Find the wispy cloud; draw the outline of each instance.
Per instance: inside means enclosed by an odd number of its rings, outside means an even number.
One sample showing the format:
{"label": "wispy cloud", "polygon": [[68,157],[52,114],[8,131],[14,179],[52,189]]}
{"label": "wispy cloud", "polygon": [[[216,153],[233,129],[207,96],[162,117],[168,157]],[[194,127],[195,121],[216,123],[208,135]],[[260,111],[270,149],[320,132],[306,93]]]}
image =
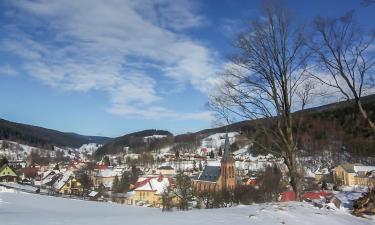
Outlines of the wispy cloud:
{"label": "wispy cloud", "polygon": [[12,66],[11,66],[7,64],[5,65],[0,65],[0,76],[14,76],[18,75],[17,69],[16,71]]}
{"label": "wispy cloud", "polygon": [[186,85],[190,85],[200,92],[206,92],[217,83],[216,74],[219,65],[217,53],[212,49],[184,34],[184,30],[204,26],[204,17],[197,14],[197,6],[190,2],[169,0],[147,1],[137,4],[131,1],[121,1],[117,0],[107,1],[94,0],[64,1],[39,0],[35,1],[19,0],[15,1],[6,1],[6,15],[11,22],[1,27],[7,34],[0,40],[1,50],[11,52],[23,59],[22,68],[32,76],[51,86],[68,91],[86,92],[91,91],[103,91],[107,93],[109,98],[108,112],[118,115],[151,118],[161,118],[165,115],[183,119],[210,119],[210,112],[186,113],[179,113],[173,110],[162,107],[160,103],[163,98],[160,94],[158,88],[158,81],[163,80],[176,83],[179,90]]}

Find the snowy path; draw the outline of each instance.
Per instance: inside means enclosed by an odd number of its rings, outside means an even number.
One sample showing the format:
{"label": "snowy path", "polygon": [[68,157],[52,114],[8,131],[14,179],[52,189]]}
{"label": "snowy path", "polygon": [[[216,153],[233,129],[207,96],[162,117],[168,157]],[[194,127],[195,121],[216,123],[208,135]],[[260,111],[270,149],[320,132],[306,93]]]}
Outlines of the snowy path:
{"label": "snowy path", "polygon": [[208,210],[196,210],[185,212],[174,212],[164,213],[159,209],[133,207],[114,204],[65,199],[55,197],[5,191],[0,191],[0,225],[57,225],[61,224],[88,225],[118,224],[167,225],[212,225],[221,224],[242,225],[249,224],[254,225],[281,224],[298,225],[302,224],[311,225],[315,224],[322,225],[342,225],[373,224],[375,223],[365,219],[357,218],[339,211],[320,210],[305,203],[267,204],[234,207],[232,208]]}

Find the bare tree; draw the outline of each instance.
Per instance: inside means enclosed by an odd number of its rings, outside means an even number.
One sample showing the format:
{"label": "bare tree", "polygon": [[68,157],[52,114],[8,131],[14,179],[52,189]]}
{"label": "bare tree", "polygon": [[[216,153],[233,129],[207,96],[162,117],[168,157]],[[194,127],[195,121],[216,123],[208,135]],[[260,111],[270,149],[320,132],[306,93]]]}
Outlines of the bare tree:
{"label": "bare tree", "polygon": [[373,47],[375,36],[375,32],[367,33],[354,21],[353,12],[352,11],[339,18],[332,19],[316,18],[315,25],[316,34],[314,38],[312,47],[318,59],[319,67],[323,69],[323,72],[327,72],[330,76],[328,78],[323,75],[319,76],[315,76],[319,81],[338,91],[347,100],[355,100],[353,101],[361,114],[375,134],[375,125],[364,108],[360,97],[370,94],[371,89],[374,89],[374,77],[372,68],[375,66],[375,53]]}
{"label": "bare tree", "polygon": [[309,80],[310,76],[306,73],[309,51],[304,42],[303,27],[296,24],[291,15],[282,5],[275,1],[271,4],[265,5],[263,9],[263,16],[250,22],[249,29],[238,36],[235,43],[238,53],[231,57],[230,64],[223,75],[223,83],[217,92],[211,96],[210,103],[214,109],[219,108],[221,116],[231,114],[243,119],[257,119],[262,118],[260,129],[263,135],[272,142],[272,147],[257,143],[253,143],[265,150],[281,156],[289,172],[291,186],[299,198],[301,191],[301,177],[296,153],[298,136],[303,114],[292,114],[296,110],[305,108],[313,87]]}

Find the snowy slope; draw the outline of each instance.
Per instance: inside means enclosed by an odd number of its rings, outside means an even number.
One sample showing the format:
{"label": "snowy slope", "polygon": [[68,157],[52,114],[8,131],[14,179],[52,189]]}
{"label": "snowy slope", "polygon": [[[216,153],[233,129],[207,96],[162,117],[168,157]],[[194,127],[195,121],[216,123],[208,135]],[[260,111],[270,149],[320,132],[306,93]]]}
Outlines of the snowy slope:
{"label": "snowy slope", "polygon": [[[203,139],[201,143],[202,146],[200,147],[204,147],[210,149],[218,149],[219,147],[223,147],[225,142],[226,133],[216,133],[214,134],[209,136]],[[229,132],[228,135],[230,144],[231,144],[236,141],[235,140],[236,136],[240,134],[237,132]]]}
{"label": "snowy slope", "polygon": [[101,144],[91,143],[82,145],[80,148],[75,149],[67,147],[66,148],[62,148],[55,146],[53,151],[51,150],[39,148],[34,147],[17,143],[12,141],[6,141],[8,146],[6,147],[3,146],[3,140],[0,140],[0,156],[6,156],[10,160],[26,160],[27,156],[34,150],[38,150],[39,153],[43,156],[49,155],[51,157],[55,157],[57,151],[63,152],[64,157],[68,157],[72,159],[78,155],[81,159],[85,159],[85,154],[90,155],[98,149],[98,148],[102,146]]}
{"label": "snowy slope", "polygon": [[104,203],[65,199],[54,197],[5,191],[0,190],[0,224],[15,225],[40,225],[61,225],[71,224],[78,225],[129,224],[136,225],[140,224],[145,225],[216,225],[220,224],[253,225],[283,224],[292,225],[313,225],[317,224],[322,225],[362,225],[373,224],[373,222],[367,219],[354,217],[339,210],[328,210],[315,208],[307,203],[262,204],[249,206],[242,206],[222,209],[202,210],[195,210],[183,212],[172,212],[164,213],[160,209],[129,206],[120,205],[111,203]]}

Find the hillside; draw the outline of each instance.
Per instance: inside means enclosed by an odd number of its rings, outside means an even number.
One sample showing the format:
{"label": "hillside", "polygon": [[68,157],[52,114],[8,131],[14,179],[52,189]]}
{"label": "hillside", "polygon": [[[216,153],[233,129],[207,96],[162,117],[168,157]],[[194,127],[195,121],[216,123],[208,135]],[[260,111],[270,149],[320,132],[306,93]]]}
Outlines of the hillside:
{"label": "hillside", "polygon": [[[151,129],[128,134],[113,139],[105,137],[93,136],[86,136],[73,133],[67,133],[35,126],[16,123],[0,119],[0,139],[14,141],[19,143],[37,147],[50,148],[53,146],[76,148],[88,143],[95,143],[104,144],[96,153],[97,157],[107,154],[116,154],[124,151],[124,147],[130,147],[130,150],[137,153],[147,151],[159,150],[163,148],[176,149],[195,149],[200,146],[200,142],[205,138],[213,134],[229,132],[238,132],[250,139],[257,138],[257,127],[264,124],[264,120],[250,120],[238,122],[226,126],[202,130],[194,133],[188,133],[174,136],[168,131]],[[305,117],[301,137],[299,140],[300,146],[309,153],[318,153],[322,150],[327,149],[334,152],[339,152],[343,149],[348,152],[353,153],[354,156],[375,156],[375,140],[371,135],[371,131],[353,106],[348,102],[340,102],[296,112],[296,114],[304,113]],[[364,106],[368,111],[370,116],[375,120],[375,95],[371,95],[363,98]]]}
{"label": "hillside", "polygon": [[98,157],[107,154],[114,154],[119,153],[124,151],[124,147],[129,147],[132,151],[137,153],[146,151],[150,149],[159,149],[167,145],[173,144],[173,134],[168,131],[161,130],[149,129],[150,130],[145,130],[124,135],[125,136],[118,137],[111,140],[107,143],[97,150],[96,154]]}
{"label": "hillside", "polygon": [[66,147],[72,147],[76,148],[88,143],[92,143],[92,142],[101,144],[106,142],[111,139],[107,137],[93,136],[87,136],[81,135],[74,133],[66,133],[54,130],[41,127],[23,124],[0,119],[0,140],[5,140],[14,141],[19,143],[28,145],[36,147],[42,147],[47,149],[53,146]]}

